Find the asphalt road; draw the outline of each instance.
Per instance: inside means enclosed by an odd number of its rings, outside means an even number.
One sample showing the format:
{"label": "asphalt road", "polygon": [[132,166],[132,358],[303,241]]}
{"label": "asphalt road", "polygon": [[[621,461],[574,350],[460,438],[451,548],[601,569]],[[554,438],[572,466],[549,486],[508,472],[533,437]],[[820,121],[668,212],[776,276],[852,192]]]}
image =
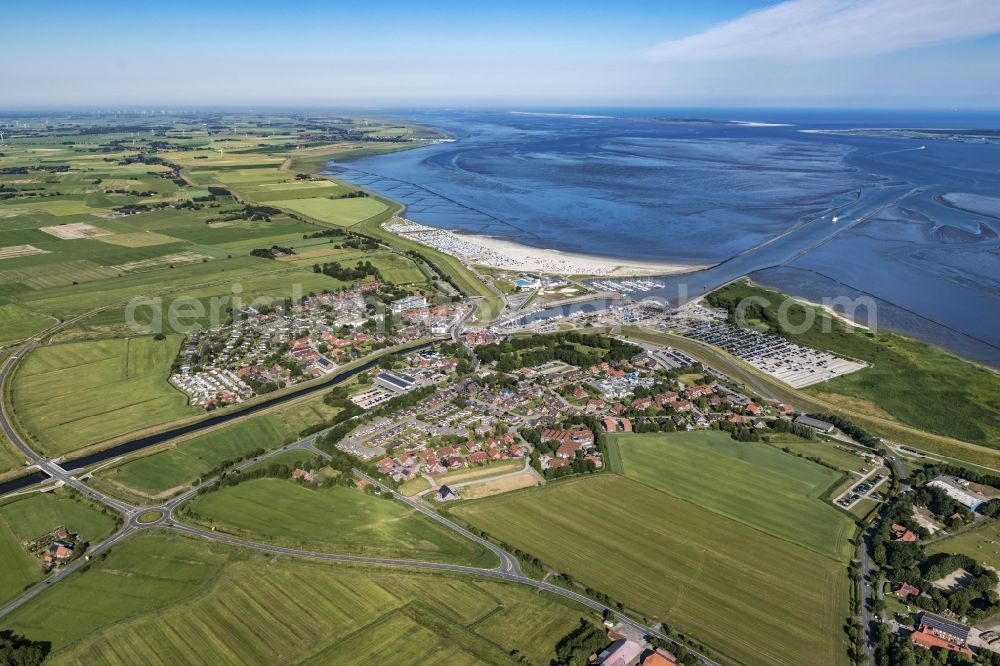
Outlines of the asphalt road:
{"label": "asphalt road", "polygon": [[[867,666],[874,666],[874,645],[872,641],[872,633],[876,623],[885,621],[885,617],[875,615],[870,609],[870,605],[876,596],[876,591],[882,583],[880,568],[870,558],[870,541],[881,519],[879,516],[863,533],[858,548],[858,560],[860,564],[861,580],[860,600],[861,604],[859,620],[865,636],[865,662]],[[908,490],[908,473],[904,466],[896,455],[889,454],[886,458],[892,466],[899,484],[898,495]]]}

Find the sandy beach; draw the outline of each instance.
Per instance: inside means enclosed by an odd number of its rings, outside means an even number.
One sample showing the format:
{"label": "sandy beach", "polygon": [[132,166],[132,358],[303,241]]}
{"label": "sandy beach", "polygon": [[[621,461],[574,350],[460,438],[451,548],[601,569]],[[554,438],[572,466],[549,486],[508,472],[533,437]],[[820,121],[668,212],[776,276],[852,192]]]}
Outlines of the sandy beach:
{"label": "sandy beach", "polygon": [[666,275],[696,271],[710,266],[624,259],[577,253],[569,253],[551,249],[536,248],[505,239],[484,235],[458,233],[423,225],[401,217],[396,217],[382,225],[384,229],[456,257],[468,266],[483,266],[505,270],[558,275],[609,276],[624,277]]}
{"label": "sandy beach", "polygon": [[535,248],[508,240],[489,236],[462,234],[455,234],[462,239],[476,244],[512,260],[514,265],[495,266],[491,263],[482,263],[497,268],[563,275],[631,276],[667,275],[695,271],[711,266],[635,260],[563,252],[557,250]]}

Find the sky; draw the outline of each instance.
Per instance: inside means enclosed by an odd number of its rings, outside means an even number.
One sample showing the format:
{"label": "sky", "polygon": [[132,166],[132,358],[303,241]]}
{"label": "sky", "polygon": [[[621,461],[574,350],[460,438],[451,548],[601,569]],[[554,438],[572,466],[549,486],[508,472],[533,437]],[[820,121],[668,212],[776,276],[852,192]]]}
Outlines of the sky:
{"label": "sky", "polygon": [[397,1],[195,2],[51,2],[40,1],[7,5],[0,29],[0,108],[161,108],[238,106],[267,107],[518,107],[531,108],[733,106],[745,107],[1000,108],[1000,0],[625,0],[620,2],[488,0]]}

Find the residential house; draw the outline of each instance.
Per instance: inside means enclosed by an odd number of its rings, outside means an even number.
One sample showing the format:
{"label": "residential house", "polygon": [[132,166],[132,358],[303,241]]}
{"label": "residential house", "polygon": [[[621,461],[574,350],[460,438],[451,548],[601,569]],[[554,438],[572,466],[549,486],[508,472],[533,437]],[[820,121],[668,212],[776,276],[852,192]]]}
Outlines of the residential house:
{"label": "residential house", "polygon": [[555,453],[560,458],[565,459],[575,457],[577,451],[581,448],[580,445],[572,441],[567,441],[558,447]]}
{"label": "residential house", "polygon": [[446,485],[442,485],[438,490],[436,494],[436,499],[439,501],[446,501],[459,499],[459,495],[457,492]]}

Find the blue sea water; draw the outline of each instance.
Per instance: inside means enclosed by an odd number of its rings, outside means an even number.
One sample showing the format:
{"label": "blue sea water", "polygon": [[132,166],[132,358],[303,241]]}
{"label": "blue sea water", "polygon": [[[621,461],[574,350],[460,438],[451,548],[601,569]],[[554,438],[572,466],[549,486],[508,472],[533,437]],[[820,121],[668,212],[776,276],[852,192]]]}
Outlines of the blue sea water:
{"label": "blue sea water", "polygon": [[[715,266],[669,280],[662,296],[675,300],[682,285],[690,297],[746,274],[765,285],[818,301],[825,297],[870,295],[879,301],[877,326],[906,333],[1000,369],[1000,144],[809,133],[800,130],[887,127],[1000,129],[1000,117],[988,113],[722,110],[620,110],[547,115],[501,111],[424,111],[405,114],[407,118],[442,129],[456,138],[454,142],[329,166],[333,174],[404,202],[410,219],[438,227],[506,237],[533,246],[599,255]],[[955,192],[997,198],[985,203],[942,199]],[[780,126],[746,126],[717,121],[784,123]],[[678,118],[711,120],[717,122],[674,122]]]}

